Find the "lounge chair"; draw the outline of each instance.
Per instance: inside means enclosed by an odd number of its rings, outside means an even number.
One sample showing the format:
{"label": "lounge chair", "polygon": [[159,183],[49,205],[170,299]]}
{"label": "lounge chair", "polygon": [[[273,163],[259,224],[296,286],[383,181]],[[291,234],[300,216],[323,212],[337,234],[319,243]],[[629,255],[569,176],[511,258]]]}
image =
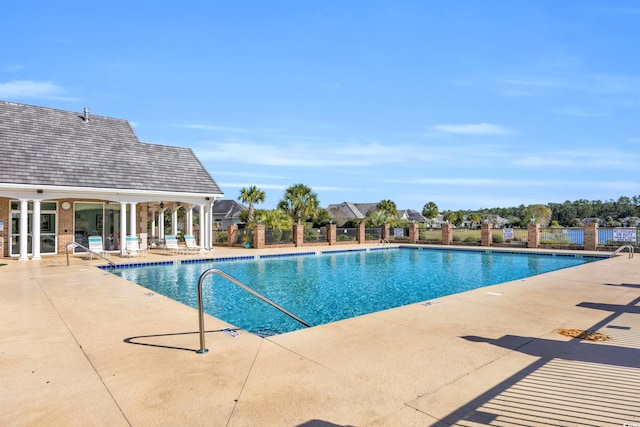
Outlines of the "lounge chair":
{"label": "lounge chair", "polygon": [[179,246],[178,241],[175,235],[167,235],[169,236],[165,236],[165,249],[170,250],[171,250],[173,255],[184,253],[184,250]]}
{"label": "lounge chair", "polygon": [[104,250],[103,241],[102,236],[89,236],[88,239],[89,259],[91,260],[94,253],[103,257],[109,259],[109,252]]}
{"label": "lounge chair", "polygon": [[126,236],[126,249],[125,253],[128,257],[137,256],[146,256],[146,250],[140,249],[139,245],[139,241],[137,236]]}
{"label": "lounge chair", "polygon": [[186,246],[186,251],[187,253],[192,252],[197,252],[201,249],[196,243],[195,237],[192,235],[185,235],[184,238]]}

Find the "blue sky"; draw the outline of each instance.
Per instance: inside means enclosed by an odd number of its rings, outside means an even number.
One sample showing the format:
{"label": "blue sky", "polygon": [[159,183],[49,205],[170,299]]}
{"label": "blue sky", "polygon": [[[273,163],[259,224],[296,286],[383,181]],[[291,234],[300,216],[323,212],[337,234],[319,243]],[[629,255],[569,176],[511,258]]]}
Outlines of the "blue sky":
{"label": "blue sky", "polygon": [[432,200],[442,210],[504,207],[582,199],[605,200],[640,194],[640,1],[430,1],[426,0],[230,1],[53,2],[24,0],[5,3],[0,31],[0,99],[81,112],[85,106],[94,114],[130,120],[141,141],[191,147],[225,193],[225,198],[236,199],[242,187],[256,185],[267,193],[261,208],[274,208],[287,186],[303,182],[317,193],[321,204],[393,200],[399,209],[419,209]]}

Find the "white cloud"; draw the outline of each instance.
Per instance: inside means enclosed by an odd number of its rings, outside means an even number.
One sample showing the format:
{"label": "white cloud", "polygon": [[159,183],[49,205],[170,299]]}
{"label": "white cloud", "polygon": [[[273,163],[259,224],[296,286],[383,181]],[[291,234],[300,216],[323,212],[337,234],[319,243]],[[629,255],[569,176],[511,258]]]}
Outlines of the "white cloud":
{"label": "white cloud", "polygon": [[[343,167],[370,166],[382,163],[396,163],[429,156],[426,152],[421,153],[416,147],[408,147],[378,144],[374,143],[368,144],[326,145],[320,148],[316,145],[303,143],[282,145],[250,143],[209,142],[200,144],[200,148],[194,149],[199,158],[206,160],[214,160],[218,162],[234,162],[246,164],[275,166],[282,167],[286,166],[301,167],[329,167],[334,166]],[[436,156],[432,155],[430,160],[434,160]]]}
{"label": "white cloud", "polygon": [[177,126],[183,128],[201,130],[219,132],[238,134],[251,134],[255,132],[253,130],[247,129],[232,127],[216,125],[196,124],[185,124]]}
{"label": "white cloud", "polygon": [[467,187],[471,186],[494,187],[511,187],[532,186],[545,185],[546,183],[542,181],[530,180],[511,180],[484,178],[415,178],[417,179],[399,180],[387,180],[386,182],[406,184],[425,185],[436,185],[459,186],[463,186]]}
{"label": "white cloud", "polygon": [[12,65],[8,65],[1,68],[0,70],[3,72],[16,72],[21,70],[25,68],[24,67],[23,65],[13,64]]}
{"label": "white cloud", "polygon": [[575,159],[565,158],[559,157],[554,155],[546,156],[533,155],[519,158],[513,160],[513,165],[527,167],[547,167],[551,166],[558,167],[563,167],[576,166],[577,164]]}
{"label": "white cloud", "polygon": [[432,128],[435,130],[448,133],[471,135],[488,135],[511,134],[514,132],[503,127],[487,123],[480,123],[478,124],[447,124],[437,125]]}
{"label": "white cloud", "polygon": [[289,185],[281,184],[264,184],[266,183],[257,184],[253,182],[218,182],[218,185],[222,188],[240,188],[249,187],[254,185],[263,190],[282,190],[286,189]]}
{"label": "white cloud", "polygon": [[593,110],[589,110],[573,107],[569,107],[561,109],[555,111],[556,114],[572,116],[583,117],[608,117],[612,115],[612,111],[608,110],[599,111]]}
{"label": "white cloud", "polygon": [[220,171],[216,171],[216,176],[222,175],[223,176],[234,176],[250,178],[274,179],[288,179],[288,177],[280,175],[276,175],[260,174],[248,172],[238,172]]}
{"label": "white cloud", "polygon": [[640,155],[631,152],[624,152],[619,150],[611,149],[605,151],[594,149],[584,149],[584,150],[548,152],[542,155],[532,155],[515,158],[512,162],[513,166],[534,168],[539,167],[561,167],[587,169],[608,169],[631,170],[640,170]]}
{"label": "white cloud", "polygon": [[34,98],[55,96],[63,92],[62,88],[51,82],[40,82],[28,80],[15,80],[5,83],[0,83],[0,98],[9,98],[30,97]]}

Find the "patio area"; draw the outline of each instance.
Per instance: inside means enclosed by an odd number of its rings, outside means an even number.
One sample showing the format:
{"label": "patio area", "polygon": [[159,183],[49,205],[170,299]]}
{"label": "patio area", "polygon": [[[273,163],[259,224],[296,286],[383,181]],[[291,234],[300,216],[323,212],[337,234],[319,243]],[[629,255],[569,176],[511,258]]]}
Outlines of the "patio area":
{"label": "patio area", "polygon": [[[205,320],[208,354],[195,354],[199,348],[197,311],[94,267],[105,261],[72,256],[68,267],[65,255],[26,261],[0,258],[0,300],[0,407],[0,424],[10,426],[165,426],[186,425],[219,426],[455,426],[505,425],[611,426],[640,425],[640,258],[623,255],[567,269],[346,320],[266,338],[251,335],[208,315]],[[296,252],[296,248],[264,249],[217,248],[205,257],[221,257]],[[597,331],[612,338],[601,343],[559,335],[558,328]],[[166,261],[174,257],[152,249],[146,257],[128,259],[111,256],[115,263]],[[202,255],[177,255],[179,260]]]}

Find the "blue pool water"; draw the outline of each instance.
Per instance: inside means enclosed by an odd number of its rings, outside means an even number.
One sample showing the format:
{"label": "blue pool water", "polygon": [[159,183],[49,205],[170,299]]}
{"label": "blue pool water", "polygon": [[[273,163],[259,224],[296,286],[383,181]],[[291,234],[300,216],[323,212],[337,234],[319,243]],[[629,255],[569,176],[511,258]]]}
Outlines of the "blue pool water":
{"label": "blue pool water", "polygon": [[[215,267],[229,274],[313,325],[318,325],[377,311],[432,299],[477,288],[574,266],[599,259],[594,257],[558,256],[502,253],[498,252],[419,249],[400,248],[371,251],[345,252],[317,255],[303,255],[255,260],[214,261],[203,263],[152,266],[111,270],[114,274],[197,309],[197,281],[205,270]],[[300,324],[218,275],[210,275],[203,284],[204,311],[238,327],[263,336],[272,335],[303,328]]]}

